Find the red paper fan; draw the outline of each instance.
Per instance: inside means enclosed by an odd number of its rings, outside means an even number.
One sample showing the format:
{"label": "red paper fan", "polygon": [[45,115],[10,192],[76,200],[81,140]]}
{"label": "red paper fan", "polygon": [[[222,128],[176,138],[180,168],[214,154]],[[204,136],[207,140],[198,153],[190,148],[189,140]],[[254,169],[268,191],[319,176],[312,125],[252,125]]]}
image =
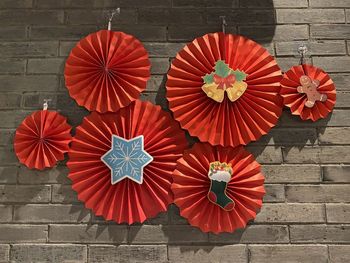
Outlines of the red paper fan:
{"label": "red paper fan", "polygon": [[[180,209],[181,216],[187,218],[190,224],[199,228],[204,232],[212,232],[216,233],[225,232],[232,232],[236,229],[245,227],[248,221],[256,217],[256,212],[262,207],[262,199],[265,193],[264,186],[264,177],[260,170],[260,164],[255,161],[254,157],[241,146],[234,148],[225,148],[221,146],[212,146],[206,143],[196,143],[193,148],[185,152],[182,158],[178,160],[177,168],[173,174],[173,179],[172,190],[174,194],[174,202]],[[217,161],[226,163],[232,168],[233,174],[226,188],[226,193],[234,205],[230,207],[227,211],[211,201],[208,197],[211,187],[211,181],[208,175],[211,163]]]}
{"label": "red paper fan", "polygon": [[126,106],[138,98],[140,94],[146,87],[146,83],[150,76],[150,63],[147,52],[139,40],[132,36],[121,32],[115,32],[108,30],[102,30],[95,33],[90,34],[79,42],[72,50],[66,62],[65,71],[65,75],[66,85],[69,91],[71,97],[75,99],[79,105],[84,107],[91,111],[106,112],[110,111],[114,112],[121,108]]}
{"label": "red paper fan", "polygon": [[[324,118],[332,111],[336,101],[336,93],[335,86],[328,74],[321,69],[310,65],[303,64],[298,66],[293,67],[285,73],[283,78],[281,81],[281,88],[280,93],[283,98],[283,101],[286,106],[290,107],[292,114],[300,116],[302,120],[309,120],[316,121],[321,118]],[[301,87],[300,77],[305,76],[310,78],[311,81],[316,81],[317,82],[315,86],[318,95],[324,96],[324,101],[316,101],[314,105],[307,107],[306,104],[309,99],[307,94],[298,91],[298,87]],[[313,94],[314,97],[317,94]]]}
{"label": "red paper fan", "polygon": [[[142,222],[148,218],[156,216],[159,212],[166,211],[168,206],[172,201],[171,187],[172,173],[176,166],[177,159],[181,157],[183,151],[187,145],[185,134],[171,117],[158,106],[136,100],[135,102],[115,113],[100,114],[95,112],[84,118],[83,123],[78,127],[69,152],[69,160],[67,164],[70,170],[69,177],[73,183],[73,188],[78,194],[78,198],[85,203],[86,207],[92,209],[97,216],[102,216],[107,220],[113,220],[119,223],[126,222],[130,224],[137,222]],[[144,150],[153,157],[153,161],[143,168],[143,183],[139,184],[127,178],[113,185],[111,183],[111,171],[100,159],[110,149],[112,135],[116,135],[129,140],[143,134],[144,140]]]}
{"label": "red paper fan", "polygon": [[33,113],[25,118],[16,131],[14,142],[14,148],[17,156],[20,162],[30,168],[35,168],[41,170],[47,167],[52,167],[60,160],[64,160],[64,153],[68,152],[70,143],[72,138],[70,134],[71,126],[66,123],[67,119],[58,113],[53,111],[41,110]]}
{"label": "red paper fan", "polygon": [[[235,146],[257,140],[275,125],[282,111],[282,100],[279,95],[281,71],[273,57],[261,46],[253,41],[241,36],[221,33],[211,33],[196,39],[177,54],[176,58],[172,63],[171,68],[168,73],[167,90],[167,97],[170,108],[173,112],[175,119],[179,121],[183,129],[187,129],[192,136],[197,136],[201,141],[208,142],[213,145]],[[234,81],[243,74],[247,78],[237,88],[245,88],[240,97],[232,98],[225,95],[221,103],[209,97],[202,86],[206,77],[210,77],[218,61],[224,61],[236,76],[229,75],[226,79],[214,75],[214,81],[221,85]]]}

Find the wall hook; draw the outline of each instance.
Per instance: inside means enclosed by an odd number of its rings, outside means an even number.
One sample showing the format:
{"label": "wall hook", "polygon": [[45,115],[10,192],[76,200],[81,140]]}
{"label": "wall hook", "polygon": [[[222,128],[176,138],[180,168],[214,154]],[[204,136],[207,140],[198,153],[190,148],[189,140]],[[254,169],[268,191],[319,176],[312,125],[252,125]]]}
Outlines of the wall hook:
{"label": "wall hook", "polygon": [[306,52],[307,54],[308,50],[307,46],[303,43],[299,45],[297,50],[299,54],[300,58],[300,65],[303,64],[304,64],[305,60]]}
{"label": "wall hook", "polygon": [[226,20],[226,16],[220,16],[219,18],[221,19],[222,23],[222,32],[225,34],[227,24]]}
{"label": "wall hook", "polygon": [[115,8],[117,9],[112,10],[109,16],[108,21],[108,30],[111,30],[112,26],[112,21],[115,15],[119,15],[120,13],[120,8]]}
{"label": "wall hook", "polygon": [[53,100],[51,99],[44,99],[43,108],[43,110],[47,110],[48,108],[48,102],[51,102]]}

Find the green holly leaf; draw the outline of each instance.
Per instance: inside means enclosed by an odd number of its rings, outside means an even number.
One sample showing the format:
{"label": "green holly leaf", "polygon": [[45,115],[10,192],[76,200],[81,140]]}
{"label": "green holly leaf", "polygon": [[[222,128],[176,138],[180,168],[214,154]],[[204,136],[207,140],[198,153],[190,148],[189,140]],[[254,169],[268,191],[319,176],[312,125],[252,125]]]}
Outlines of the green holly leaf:
{"label": "green holly leaf", "polygon": [[234,71],[233,69],[232,72],[235,76],[236,77],[236,81],[241,81],[246,80],[246,78],[247,74],[239,70]]}
{"label": "green holly leaf", "polygon": [[215,73],[221,77],[223,77],[223,78],[228,76],[231,70],[230,69],[228,65],[222,60],[218,60],[215,65]]}
{"label": "green holly leaf", "polygon": [[212,72],[211,74],[207,74],[203,77],[203,81],[207,84],[210,84],[214,82],[214,73]]}

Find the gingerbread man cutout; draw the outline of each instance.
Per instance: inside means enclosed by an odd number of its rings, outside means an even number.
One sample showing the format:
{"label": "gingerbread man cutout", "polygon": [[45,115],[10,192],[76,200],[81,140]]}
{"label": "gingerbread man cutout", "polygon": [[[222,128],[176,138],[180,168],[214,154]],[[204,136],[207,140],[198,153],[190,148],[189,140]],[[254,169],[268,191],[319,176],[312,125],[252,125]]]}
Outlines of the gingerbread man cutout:
{"label": "gingerbread man cutout", "polygon": [[297,91],[300,93],[305,93],[307,97],[307,100],[305,104],[306,107],[311,108],[315,105],[316,101],[320,101],[323,102],[327,100],[327,95],[319,93],[317,89],[320,84],[319,80],[315,79],[316,80],[312,80],[309,76],[304,75],[300,77],[300,84],[302,85],[297,87]]}

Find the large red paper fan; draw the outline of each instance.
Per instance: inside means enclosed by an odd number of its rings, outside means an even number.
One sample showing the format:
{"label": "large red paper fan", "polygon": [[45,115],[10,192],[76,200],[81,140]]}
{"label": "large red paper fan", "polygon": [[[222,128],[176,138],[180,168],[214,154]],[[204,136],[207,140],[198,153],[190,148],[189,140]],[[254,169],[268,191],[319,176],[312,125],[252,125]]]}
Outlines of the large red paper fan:
{"label": "large red paper fan", "polygon": [[66,121],[67,119],[58,113],[53,111],[41,110],[33,113],[25,118],[16,131],[14,142],[14,146],[15,152],[20,162],[32,169],[35,168],[41,170],[47,167],[52,167],[56,165],[57,161],[64,159],[64,153],[68,152],[70,143],[72,138],[70,134],[71,126]]}
{"label": "large red paper fan", "polygon": [[[282,100],[279,95],[281,72],[275,60],[265,48],[253,41],[242,36],[220,33],[211,33],[198,38],[186,46],[177,55],[168,73],[167,88],[167,97],[170,108],[173,112],[175,119],[179,121],[183,129],[187,129],[192,136],[197,136],[202,142],[208,142],[213,145],[235,146],[257,140],[271,129],[277,122],[282,110]],[[244,71],[247,75],[246,81],[247,89],[241,97],[234,102],[229,101],[226,95],[222,103],[218,103],[210,98],[202,91],[203,77],[212,72],[215,64],[218,60],[222,60],[234,70]]]}
{"label": "large red paper fan", "polygon": [[[285,73],[283,78],[281,81],[281,88],[280,93],[283,98],[284,104],[290,108],[293,115],[300,115],[302,120],[309,120],[316,121],[319,119],[324,118],[333,110],[336,100],[336,93],[335,86],[332,80],[326,72],[319,68],[306,64],[301,65],[293,67]],[[298,86],[300,86],[300,77],[307,76],[314,80],[318,80],[320,85],[316,88],[318,92],[327,96],[327,100],[323,102],[318,100],[313,107],[309,108],[305,106],[306,100],[307,102],[307,97],[305,93],[299,93],[297,90]]]}
{"label": "large red paper fan", "polygon": [[67,60],[64,73],[67,87],[71,97],[75,99],[80,106],[84,106],[91,111],[96,111],[104,113],[109,111],[114,112],[121,108],[126,106],[138,98],[140,94],[146,87],[146,83],[150,76],[150,63],[147,52],[139,40],[132,36],[121,32],[116,32],[108,30],[103,30],[90,34],[79,42],[72,50]]}
{"label": "large red paper fan", "polygon": [[[84,118],[83,123],[78,127],[69,152],[69,160],[67,164],[70,171],[69,176],[73,183],[72,187],[78,194],[78,199],[84,202],[86,207],[92,209],[96,215],[102,216],[107,220],[113,220],[119,223],[125,222],[129,224],[136,222],[142,222],[149,218],[155,217],[159,212],[166,211],[168,205],[173,201],[171,191],[172,173],[176,166],[177,159],[181,157],[187,143],[184,132],[180,128],[177,122],[171,119],[170,114],[163,111],[160,107],[147,102],[137,100],[126,107],[115,113],[100,114],[95,112]],[[113,185],[111,183],[111,173],[109,169],[101,160],[101,156],[105,154],[111,146],[111,140],[112,134],[128,139],[141,135],[144,135],[144,150],[153,157],[153,161],[143,169],[143,183],[139,184],[127,178]]]}
{"label": "large red paper fan", "polygon": [[[262,203],[262,199],[265,193],[264,186],[264,177],[261,172],[260,164],[255,161],[254,157],[240,146],[234,148],[218,146],[212,146],[206,143],[196,143],[193,148],[185,152],[182,158],[178,160],[177,168],[173,174],[173,181],[172,190],[174,194],[174,202],[180,209],[180,215],[188,219],[191,225],[198,227],[204,232],[211,232],[215,233],[228,232],[232,232],[236,229],[245,227],[248,221],[255,218],[257,210],[261,209]],[[235,208],[231,211],[226,211],[210,201],[207,196],[211,183],[208,174],[210,163],[216,161],[225,162],[232,165],[233,173],[232,177],[227,186],[226,192],[231,199],[235,202]]]}

